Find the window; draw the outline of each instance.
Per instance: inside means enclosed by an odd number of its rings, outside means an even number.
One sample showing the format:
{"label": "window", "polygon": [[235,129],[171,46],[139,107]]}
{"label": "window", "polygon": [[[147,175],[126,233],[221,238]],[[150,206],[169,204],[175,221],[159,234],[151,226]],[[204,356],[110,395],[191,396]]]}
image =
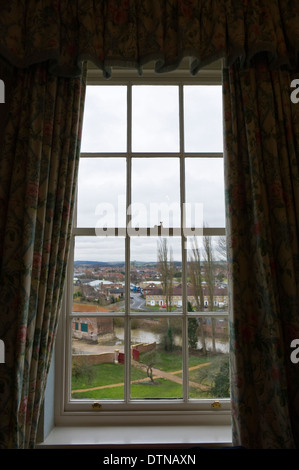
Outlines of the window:
{"label": "window", "polygon": [[62,363],[59,367],[61,396],[59,408],[61,415],[93,416],[101,420],[124,416],[126,420],[138,417],[187,416],[229,409],[227,292],[223,177],[221,89],[218,79],[202,84],[199,79],[172,76],[168,77],[116,78],[107,82],[98,80],[87,87],[76,211],[63,322],[60,332],[64,346]]}

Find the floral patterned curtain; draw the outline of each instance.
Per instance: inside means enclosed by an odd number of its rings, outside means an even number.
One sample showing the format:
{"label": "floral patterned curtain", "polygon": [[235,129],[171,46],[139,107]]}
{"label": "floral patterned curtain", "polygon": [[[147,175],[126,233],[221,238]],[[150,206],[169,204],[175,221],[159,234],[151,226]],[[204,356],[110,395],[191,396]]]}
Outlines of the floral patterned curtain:
{"label": "floral patterned curtain", "polygon": [[199,0],[78,0],[29,0],[25,2],[0,0],[0,55],[16,66],[22,67],[45,60],[51,60],[53,72],[62,75],[74,76],[80,72],[82,60],[91,60],[107,75],[111,75],[111,66],[119,66],[140,68],[149,61],[155,61],[156,72],[164,72],[176,68],[182,58],[190,56],[190,69],[193,74],[202,66],[222,57],[229,63],[233,63],[236,59],[241,59],[242,63],[248,63],[257,52],[266,51],[273,67],[285,64],[293,66],[297,62],[299,47],[299,21],[298,2],[294,0],[214,0],[207,1]]}
{"label": "floral patterned curtain", "polygon": [[0,259],[1,263],[0,282],[0,337],[5,343],[5,364],[0,364],[0,448],[28,448],[34,445],[40,408],[42,401],[55,338],[65,274],[75,192],[85,85],[81,79],[69,79],[54,77],[48,72],[48,64],[44,63],[25,70],[16,71],[11,85],[13,90],[9,104],[9,113],[1,145],[0,164]]}
{"label": "floral patterned curtain", "polygon": [[[190,72],[195,75],[201,67],[221,57],[230,68],[224,78],[226,138],[226,169],[228,238],[230,245],[232,344],[232,393],[234,436],[236,442],[248,446],[299,446],[297,424],[298,406],[297,401],[298,384],[294,368],[288,357],[289,339],[298,336],[298,271],[297,244],[298,196],[297,175],[298,131],[295,124],[299,111],[289,104],[289,71],[297,70],[299,46],[299,9],[297,0],[108,0],[29,0],[25,2],[0,0],[0,57],[5,67],[0,69],[11,90],[7,94],[6,112],[0,118],[0,288],[0,338],[6,342],[6,364],[0,366],[0,447],[29,447],[34,445],[37,421],[54,340],[63,284],[78,158],[84,92],[83,61],[90,60],[101,69],[107,78],[111,75],[113,66],[134,67],[141,71],[144,64],[153,60],[158,74],[175,69],[183,58],[190,57]],[[256,56],[264,53],[263,65],[256,64]],[[6,76],[7,68],[13,73]]]}
{"label": "floral patterned curtain", "polygon": [[225,71],[223,84],[225,108],[225,160],[227,215],[227,226],[231,295],[231,373],[232,407],[234,442],[250,448],[291,448],[299,446],[299,382],[298,365],[291,362],[291,341],[299,336],[299,105],[293,104],[290,98],[292,78],[287,70],[271,70],[263,57],[256,61],[255,67],[240,69],[237,64]]}

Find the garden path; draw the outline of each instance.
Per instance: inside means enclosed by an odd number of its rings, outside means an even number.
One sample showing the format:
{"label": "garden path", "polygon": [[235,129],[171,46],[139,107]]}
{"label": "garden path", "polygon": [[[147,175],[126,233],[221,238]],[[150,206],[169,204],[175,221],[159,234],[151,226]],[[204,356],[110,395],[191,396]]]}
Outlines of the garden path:
{"label": "garden path", "polygon": [[[177,383],[182,384],[182,377],[178,377],[176,374],[182,373],[182,370],[171,372],[166,372],[159,369],[153,368],[153,379],[163,378]],[[111,388],[124,385],[122,382],[117,384],[113,384],[84,389],[72,390],[72,393],[79,392],[84,392],[98,390],[100,389]],[[205,391],[208,390],[208,387],[204,385],[195,382],[189,381],[189,386]],[[206,363],[197,365],[189,368],[189,371],[193,370],[210,365],[210,361]],[[132,361],[132,365],[141,369],[144,369],[144,365],[136,361]],[[131,382],[136,383],[143,382],[148,380],[148,378],[141,379]]]}

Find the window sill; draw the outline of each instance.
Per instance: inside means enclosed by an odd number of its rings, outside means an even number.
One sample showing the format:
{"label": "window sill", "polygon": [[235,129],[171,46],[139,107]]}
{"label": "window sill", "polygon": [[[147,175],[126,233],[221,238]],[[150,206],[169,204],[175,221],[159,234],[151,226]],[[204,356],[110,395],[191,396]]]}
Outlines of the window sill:
{"label": "window sill", "polygon": [[163,425],[161,426],[112,426],[66,427],[62,426],[53,428],[45,440],[35,446],[39,449],[51,449],[60,448],[64,449],[73,448],[99,448],[103,449],[124,448],[136,448],[140,447],[153,448],[189,448],[193,446],[206,446],[211,447],[232,446],[231,425],[189,426],[171,426]]}

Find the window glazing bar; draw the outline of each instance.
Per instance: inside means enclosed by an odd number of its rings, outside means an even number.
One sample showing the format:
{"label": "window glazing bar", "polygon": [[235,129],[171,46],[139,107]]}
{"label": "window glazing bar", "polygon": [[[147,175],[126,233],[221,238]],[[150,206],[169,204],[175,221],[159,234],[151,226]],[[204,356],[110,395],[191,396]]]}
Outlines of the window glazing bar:
{"label": "window glazing bar", "polygon": [[179,118],[180,140],[180,192],[181,214],[181,242],[182,264],[182,309],[183,313],[182,320],[182,336],[183,346],[182,350],[183,382],[183,399],[186,403],[188,399],[188,346],[187,301],[187,271],[186,246],[187,239],[184,235],[184,229],[186,226],[186,220],[184,208],[186,200],[185,173],[185,166],[184,149],[185,145],[184,132],[184,91],[182,83],[179,87]]}
{"label": "window glazing bar", "polygon": [[[181,236],[182,230],[180,227],[162,227],[162,231],[159,227],[148,227],[132,228],[128,230],[124,227],[113,227],[105,229],[101,229],[98,233],[96,228],[83,227],[73,228],[73,236],[116,236],[125,237],[128,233],[130,237],[143,235],[144,236]],[[190,233],[198,229],[202,229],[203,236],[218,236],[225,235],[225,227],[195,227],[186,227],[186,233]]]}
{"label": "window glazing bar", "polygon": [[[125,239],[125,302],[124,337],[125,341],[124,345],[125,357],[125,385],[124,394],[125,402],[128,403],[130,399],[131,366],[130,347],[130,319],[129,321],[130,308],[130,238],[127,230],[126,232]],[[126,159],[127,167],[127,172],[126,176],[127,180],[126,189],[126,227],[130,227],[131,217],[129,207],[131,207],[132,195],[132,162],[131,158],[132,142],[132,86],[128,83],[127,90],[127,161]]]}
{"label": "window glazing bar", "polygon": [[[179,158],[182,154],[181,150],[178,152],[130,152],[130,155],[135,158],[175,158],[175,157]],[[111,152],[95,152],[83,153],[80,154],[80,158],[126,158],[127,154],[126,152],[119,152],[115,153]],[[184,152],[184,156],[188,158],[223,158],[223,152]]]}

